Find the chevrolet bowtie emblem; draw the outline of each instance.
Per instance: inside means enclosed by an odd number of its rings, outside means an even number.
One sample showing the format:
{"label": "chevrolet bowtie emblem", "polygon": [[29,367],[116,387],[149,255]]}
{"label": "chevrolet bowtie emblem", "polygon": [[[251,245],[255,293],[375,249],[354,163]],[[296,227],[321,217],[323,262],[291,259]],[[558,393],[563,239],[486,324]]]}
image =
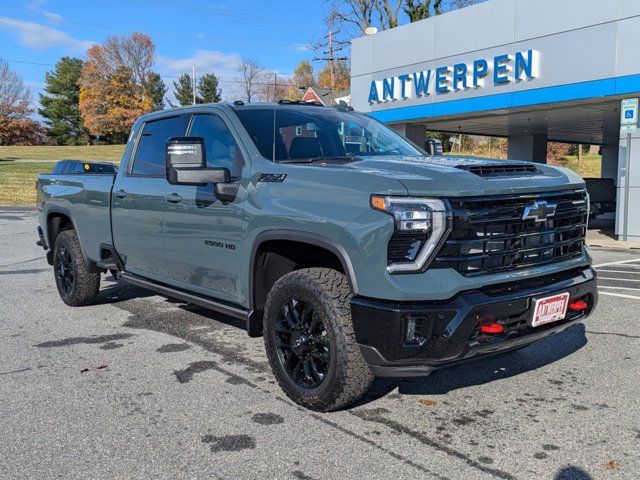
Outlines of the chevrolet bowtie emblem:
{"label": "chevrolet bowtie emblem", "polygon": [[531,204],[525,207],[522,217],[523,220],[533,220],[536,222],[542,222],[547,220],[547,218],[554,216],[557,208],[557,204],[553,203],[548,203],[545,201],[536,201]]}

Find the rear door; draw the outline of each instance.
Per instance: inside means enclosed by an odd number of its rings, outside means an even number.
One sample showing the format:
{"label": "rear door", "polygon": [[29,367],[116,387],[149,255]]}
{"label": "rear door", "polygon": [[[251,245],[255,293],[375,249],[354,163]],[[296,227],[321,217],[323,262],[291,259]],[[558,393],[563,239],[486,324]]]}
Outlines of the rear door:
{"label": "rear door", "polygon": [[214,185],[199,186],[167,185],[167,196],[173,200],[165,204],[165,256],[173,283],[183,288],[231,302],[239,302],[239,279],[242,254],[242,207],[246,192],[241,184],[245,166],[243,156],[231,132],[221,117],[215,114],[195,114],[188,135],[205,139],[207,167],[227,167],[231,173],[231,181],[237,184],[238,192],[234,201],[221,203],[214,195]]}
{"label": "rear door", "polygon": [[190,114],[179,115],[149,120],[142,125],[134,150],[133,159],[117,177],[112,194],[112,224],[115,247],[123,259],[126,271],[153,279],[163,280],[169,276],[164,256],[163,221],[167,183],[166,178],[166,142],[168,138],[185,135],[190,118]]}

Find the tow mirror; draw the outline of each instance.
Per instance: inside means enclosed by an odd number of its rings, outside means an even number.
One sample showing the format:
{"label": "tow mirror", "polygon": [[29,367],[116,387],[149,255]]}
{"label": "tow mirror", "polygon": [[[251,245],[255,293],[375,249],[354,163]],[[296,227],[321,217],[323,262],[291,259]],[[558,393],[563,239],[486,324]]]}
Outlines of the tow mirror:
{"label": "tow mirror", "polygon": [[173,137],[167,140],[166,147],[166,176],[169,183],[173,185],[190,185],[199,186],[213,183],[214,184],[229,183],[230,179],[230,173],[228,168],[208,168],[206,165],[206,155],[205,142],[202,137]]}

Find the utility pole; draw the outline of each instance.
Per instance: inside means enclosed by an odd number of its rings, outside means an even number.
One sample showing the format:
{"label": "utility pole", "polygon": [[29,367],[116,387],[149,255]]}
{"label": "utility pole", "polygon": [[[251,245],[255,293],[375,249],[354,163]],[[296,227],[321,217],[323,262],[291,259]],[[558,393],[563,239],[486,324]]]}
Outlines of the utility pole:
{"label": "utility pole", "polygon": [[278,73],[274,72],[274,84],[273,101],[277,102],[278,101],[282,99],[277,98],[278,94],[277,85],[277,74]]}
{"label": "utility pole", "polygon": [[[334,65],[336,60],[343,61],[348,59],[348,57],[336,57],[335,54],[340,51],[347,42],[334,41],[334,35],[338,34],[340,30],[335,31],[331,31],[326,35],[323,38],[327,39],[325,43],[318,45],[317,48],[327,47],[327,50],[321,52],[324,55],[329,55],[324,57],[317,57],[312,60],[315,61],[328,61],[330,68],[330,81],[331,105],[333,105],[335,98],[334,99],[335,87],[335,76]],[[337,47],[333,45],[337,43]]]}
{"label": "utility pole", "polygon": [[193,64],[192,67],[192,96],[193,94],[192,104],[195,105],[196,103],[196,87],[195,68],[195,64]]}

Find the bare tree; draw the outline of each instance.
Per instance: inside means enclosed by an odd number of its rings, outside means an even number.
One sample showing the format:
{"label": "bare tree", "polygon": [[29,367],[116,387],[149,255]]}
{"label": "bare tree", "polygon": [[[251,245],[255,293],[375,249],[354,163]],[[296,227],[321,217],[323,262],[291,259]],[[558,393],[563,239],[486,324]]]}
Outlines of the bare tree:
{"label": "bare tree", "polygon": [[109,36],[105,41],[103,45],[102,53],[104,60],[106,66],[115,69],[123,66],[129,69],[132,73],[133,81],[137,84],[146,86],[149,81],[155,59],[155,46],[149,36],[145,34],[135,32],[128,36],[126,35]]}
{"label": "bare tree", "polygon": [[413,22],[451,11],[467,7],[479,3],[485,0],[405,0],[403,9],[411,22]]}
{"label": "bare tree", "polygon": [[381,28],[385,30],[397,27],[399,18],[399,12],[403,2],[402,0],[375,0],[375,8],[378,13]]}
{"label": "bare tree", "polygon": [[0,57],[0,122],[7,122],[27,117],[31,112],[30,103],[31,105],[31,97],[29,89],[25,86],[22,78],[18,73],[11,70],[7,61]]}
{"label": "bare tree", "polygon": [[276,102],[285,99],[291,99],[291,90],[294,85],[293,81],[289,78],[284,77],[272,71],[264,71],[259,91],[259,95],[262,100],[268,102]]}
{"label": "bare tree", "polygon": [[265,79],[265,69],[260,62],[254,59],[243,57],[238,64],[238,70],[240,74],[239,82],[241,83],[244,96],[247,102],[251,102],[260,92],[260,90]]}
{"label": "bare tree", "polygon": [[373,16],[376,10],[377,0],[333,0],[329,13],[326,20],[327,25],[332,28],[338,25],[346,27],[349,30],[355,30],[354,34],[364,35],[366,29],[372,25]]}
{"label": "bare tree", "polygon": [[13,143],[17,135],[16,132],[22,129],[25,123],[35,123],[28,118],[32,111],[31,104],[31,95],[29,90],[24,84],[22,77],[16,72],[12,71],[9,67],[8,62],[0,57],[0,145]]}

